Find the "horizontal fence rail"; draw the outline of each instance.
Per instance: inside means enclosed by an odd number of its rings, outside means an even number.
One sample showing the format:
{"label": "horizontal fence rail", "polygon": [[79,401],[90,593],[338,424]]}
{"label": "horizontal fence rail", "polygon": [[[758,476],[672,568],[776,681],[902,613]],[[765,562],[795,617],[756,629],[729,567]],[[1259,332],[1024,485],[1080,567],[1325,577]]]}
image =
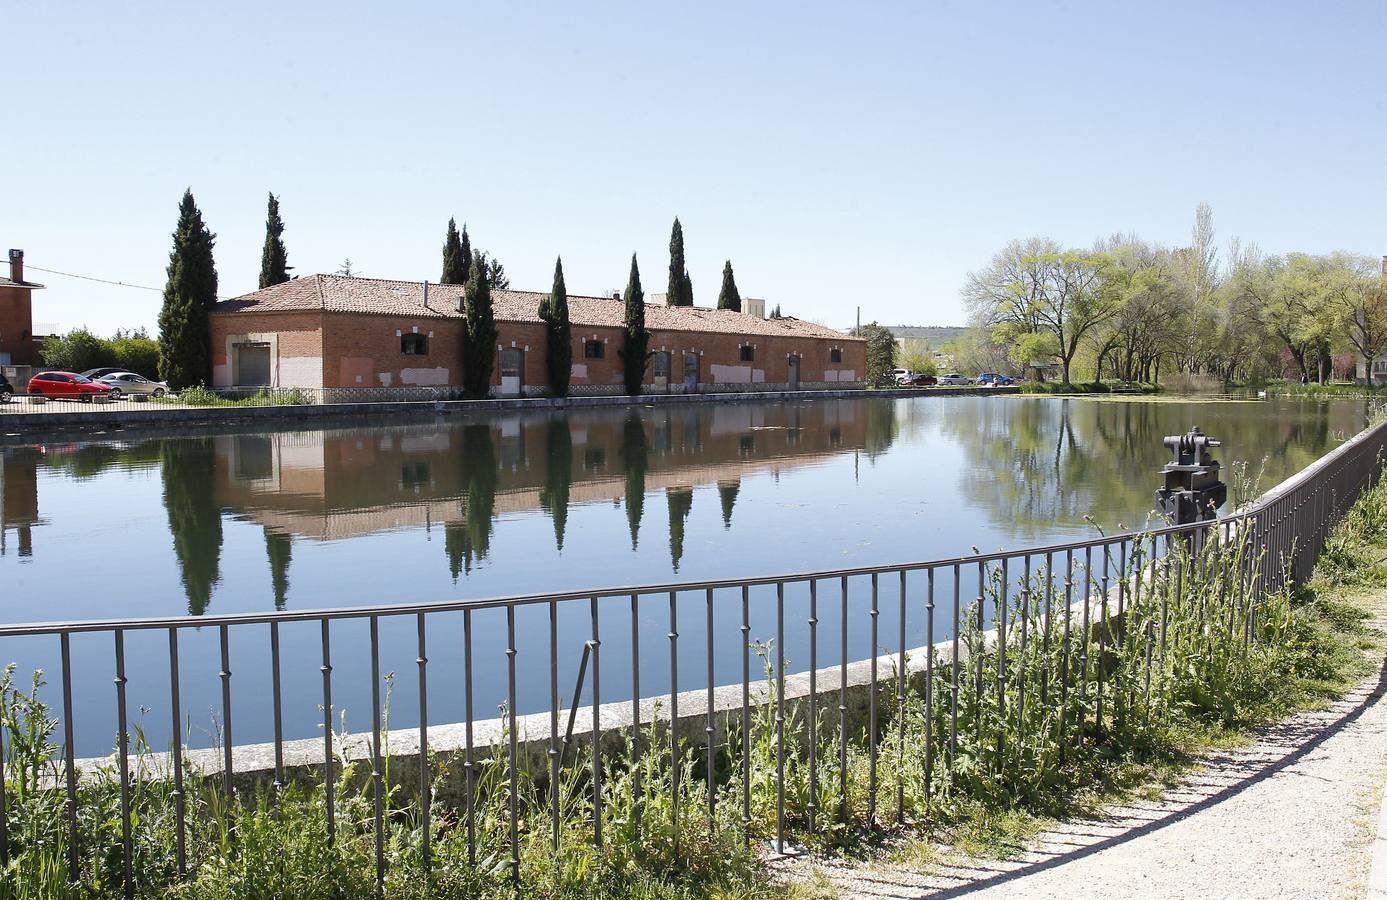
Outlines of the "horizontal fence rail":
{"label": "horizontal fence rail", "polygon": [[[442,830],[464,835],[469,860],[501,860],[519,880],[523,842],[540,833],[555,852],[576,839],[601,847],[611,827],[663,830],[677,847],[693,828],[735,827],[785,853],[799,836],[832,828],[894,825],[949,790],[964,765],[1012,766],[1022,753],[1052,747],[1061,759],[1101,740],[1106,726],[1170,702],[1169,659],[1178,641],[1213,641],[1227,653],[1256,643],[1262,599],[1307,580],[1331,527],[1380,475],[1387,425],[1372,426],[1245,508],[1211,521],[949,559],[753,578],[338,609],[2,626],[0,641],[43,646],[56,662],[51,708],[62,741],[37,754],[12,715],[0,731],[0,780],[51,796],[62,822],[56,839],[69,880],[80,881],[99,852],[129,897],[137,892],[137,864],[157,855],[172,878],[196,866],[191,841],[239,804],[273,803],[295,784],[316,787],[329,842],[343,829],[349,793],[363,803],[349,810],[373,835],[377,878],[386,878],[388,831],[398,825],[400,796],[412,797],[418,865],[428,868]],[[13,787],[0,792],[0,865],[32,840],[31,825],[6,815]],[[109,708],[78,710],[73,683],[81,673],[112,679]],[[151,797],[168,804],[173,842],[156,846],[147,834]],[[191,709],[205,700],[215,721],[206,747],[193,746]],[[368,704],[369,731],[354,734],[343,726],[345,696]],[[114,809],[115,830],[95,833],[85,806]],[[996,721],[1012,723],[1024,747],[1004,746],[1004,731],[983,731]],[[91,736],[110,756],[79,753],[79,730]]]}

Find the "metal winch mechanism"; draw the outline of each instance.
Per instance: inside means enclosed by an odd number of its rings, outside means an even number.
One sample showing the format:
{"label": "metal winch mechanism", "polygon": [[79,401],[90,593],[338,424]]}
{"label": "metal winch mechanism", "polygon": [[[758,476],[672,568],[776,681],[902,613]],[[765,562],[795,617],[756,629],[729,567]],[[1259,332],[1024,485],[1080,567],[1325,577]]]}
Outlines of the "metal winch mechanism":
{"label": "metal winch mechanism", "polygon": [[1172,525],[1183,525],[1212,520],[1227,498],[1227,486],[1219,479],[1220,465],[1210,454],[1211,449],[1221,446],[1221,442],[1202,433],[1196,425],[1188,434],[1164,437],[1163,444],[1172,450],[1173,460],[1163,467],[1164,485],[1155,495],[1158,509]]}

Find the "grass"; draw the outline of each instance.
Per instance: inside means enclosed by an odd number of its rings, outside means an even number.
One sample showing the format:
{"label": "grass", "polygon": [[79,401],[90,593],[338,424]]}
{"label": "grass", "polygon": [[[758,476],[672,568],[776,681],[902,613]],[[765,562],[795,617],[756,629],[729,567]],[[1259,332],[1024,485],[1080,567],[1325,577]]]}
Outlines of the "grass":
{"label": "grass", "polygon": [[156,398],[151,402],[175,403],[182,405],[210,407],[284,406],[313,404],[316,400],[308,393],[298,389],[283,391],[273,391],[261,390],[248,396],[234,399],[225,397],[204,386],[196,386],[180,391],[176,397]]}
{"label": "grass", "polygon": [[1265,390],[1269,395],[1311,399],[1354,398],[1379,398],[1387,394],[1387,386],[1373,386],[1351,383],[1309,384],[1303,385],[1290,381],[1271,381],[1271,382],[1248,385],[1248,389]]}
{"label": "grass", "polygon": [[1159,385],[1143,383],[1097,382],[1079,383],[1042,382],[1024,381],[1019,383],[1020,392],[1028,394],[1057,394],[1064,395],[1105,394],[1117,389],[1124,390],[1135,389],[1144,395],[1158,393],[1162,390]]}
{"label": "grass", "polygon": [[[1149,795],[1172,781],[1198,750],[1245,739],[1247,728],[1334,697],[1362,677],[1373,636],[1363,625],[1362,596],[1387,586],[1387,487],[1365,494],[1330,539],[1314,577],[1302,591],[1240,595],[1226,576],[1256,562],[1242,541],[1174,554],[1125,597],[1121,622],[1107,629],[1100,568],[1072,572],[1077,591],[1092,588],[1091,618],[1059,601],[1047,613],[1037,601],[1048,588],[1062,599],[1064,571],[1026,581],[986,568],[987,601],[1006,611],[1006,655],[968,609],[960,640],[970,652],[955,681],[949,657],[935,657],[931,675],[910,678],[903,710],[896,707],[899,672],[882,674],[875,820],[871,819],[870,755],[864,730],[849,736],[846,771],[839,768],[836,709],[821,709],[817,723],[787,702],[784,791],[788,839],[823,854],[866,855],[893,841],[897,854],[922,867],[937,859],[941,846],[987,856],[1013,855],[1045,823],[1124,796]],[[561,775],[561,851],[551,850],[548,785],[522,770],[516,786],[519,894],[542,898],[832,897],[832,886],[821,877],[796,885],[778,884],[759,851],[775,832],[777,751],[774,705],[758,707],[744,741],[734,717],[710,762],[704,747],[680,740],[679,791],[674,791],[668,728],[647,726],[638,747],[603,756],[603,849],[594,849],[589,759],[579,754]],[[137,734],[132,749],[132,844],[138,895],[182,898],[361,897],[376,896],[374,808],[367,762],[345,758],[335,783],[336,840],[328,841],[322,784],[290,784],[277,797],[264,790],[225,797],[216,781],[186,772],[188,874],[179,879],[175,854],[175,802],[169,782],[144,769],[147,747]],[[0,686],[10,858],[0,877],[0,898],[94,897],[120,894],[123,853],[116,779],[95,777],[81,783],[77,805],[80,884],[66,884],[67,833],[55,720],[40,698],[41,672],[21,688],[8,670]],[[458,780],[457,764],[436,760],[431,871],[423,870],[420,806],[408,789],[384,772],[385,897],[515,897],[510,875],[510,772],[500,749],[483,754],[475,773],[475,860],[469,856],[466,809],[442,800],[444,782]],[[752,774],[751,845],[745,844],[737,791],[744,752]],[[705,774],[711,761],[725,797],[709,822]],[[950,746],[954,686],[958,686],[956,743]],[[1125,575],[1133,576],[1144,563],[1134,552]],[[818,750],[812,769],[806,749],[812,740]]]}

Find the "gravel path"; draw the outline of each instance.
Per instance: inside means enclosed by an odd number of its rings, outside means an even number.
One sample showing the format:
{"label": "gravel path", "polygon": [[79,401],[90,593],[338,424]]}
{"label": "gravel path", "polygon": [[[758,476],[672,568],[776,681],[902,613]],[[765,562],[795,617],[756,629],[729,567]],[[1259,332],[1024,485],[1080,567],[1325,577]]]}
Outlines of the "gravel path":
{"label": "gravel path", "polygon": [[1160,801],[1138,801],[1108,808],[1101,817],[1063,823],[1039,835],[1026,853],[1006,861],[947,855],[926,875],[887,860],[842,867],[822,860],[791,862],[792,877],[805,877],[811,865],[834,883],[842,897],[866,898],[983,897],[1030,898],[1121,897],[1163,898],[1342,897],[1361,895],[1366,878],[1387,751],[1387,669],[1378,672],[1329,709],[1301,714],[1259,732],[1255,744],[1206,756],[1199,767]]}

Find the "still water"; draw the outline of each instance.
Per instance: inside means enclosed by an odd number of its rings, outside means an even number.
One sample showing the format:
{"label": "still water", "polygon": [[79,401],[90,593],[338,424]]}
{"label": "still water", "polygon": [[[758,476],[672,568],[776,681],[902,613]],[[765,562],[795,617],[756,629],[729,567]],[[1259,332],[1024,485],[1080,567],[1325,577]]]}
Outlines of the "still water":
{"label": "still water", "polygon": [[[8,622],[218,613],[434,600],[807,571],[937,558],[1093,534],[1088,516],[1105,529],[1146,524],[1165,451],[1160,438],[1198,425],[1224,442],[1221,460],[1246,462],[1268,488],[1363,427],[1367,404],[978,397],[680,406],[262,431],[208,430],[151,437],[7,446],[0,452],[0,601]],[[74,691],[81,753],[107,752],[112,744],[111,637],[74,636]],[[313,737],[319,715],[318,627],[304,622],[283,626],[286,737]],[[238,742],[268,739],[266,639],[259,626],[233,630],[234,737]],[[156,746],[169,734],[167,635],[131,632],[126,639],[132,705]],[[182,634],[184,715],[195,743],[206,743],[217,727],[220,705],[216,628]],[[334,626],[335,698],[354,729],[370,721],[364,621]],[[430,621],[431,721],[461,719],[460,616]],[[533,608],[520,614],[520,711],[548,708],[548,612]],[[384,620],[381,671],[403,673],[391,688],[393,724],[414,725],[414,622]],[[668,691],[668,605],[652,596],[639,607],[642,694]],[[603,644],[603,701],[630,695],[630,606],[612,603],[602,610]],[[478,612],[477,709],[494,711],[504,695],[504,615]],[[686,595],[679,615],[681,690],[703,685],[705,610],[700,592]],[[740,678],[739,596],[715,597],[716,682]],[[561,612],[561,691],[570,694],[591,614],[585,603]],[[56,640],[9,639],[0,659],[55,673]],[[774,635],[773,594],[754,596],[753,640]],[[868,588],[853,583],[850,656],[870,652],[856,615]],[[820,628],[820,665],[835,663],[839,624],[827,621]],[[794,670],[806,667],[807,637],[795,626],[785,644]],[[924,641],[922,617],[912,607],[907,624],[911,647]],[[803,591],[787,591],[787,616],[804,621]]]}

